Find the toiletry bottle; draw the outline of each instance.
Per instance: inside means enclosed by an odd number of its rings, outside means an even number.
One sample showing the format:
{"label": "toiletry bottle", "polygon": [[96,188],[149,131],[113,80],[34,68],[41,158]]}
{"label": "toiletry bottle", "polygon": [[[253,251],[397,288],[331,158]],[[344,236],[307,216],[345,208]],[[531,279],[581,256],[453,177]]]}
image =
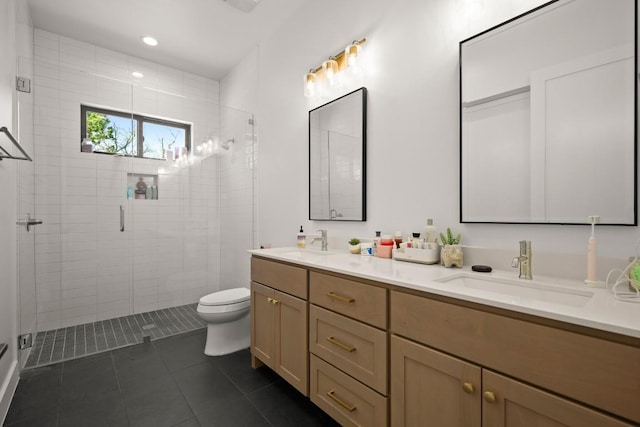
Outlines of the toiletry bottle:
{"label": "toiletry bottle", "polygon": [[127,199],[133,199],[134,197],[134,190],[132,186],[130,184],[127,188]]}
{"label": "toiletry bottle", "polygon": [[433,219],[427,219],[427,224],[424,229],[422,237],[425,241],[427,243],[435,243],[437,239],[437,232],[436,228],[433,224]]}
{"label": "toiletry bottle", "polygon": [[81,152],[86,152],[90,153],[93,152],[93,144],[89,138],[84,138],[81,143]]}
{"label": "toiletry bottle", "polygon": [[403,240],[401,231],[397,231],[394,236],[394,241],[396,245],[396,249],[400,247],[400,242],[401,244]]}
{"label": "toiletry bottle", "polygon": [[412,247],[415,248],[421,248],[420,239],[420,233],[414,233],[416,232],[412,233]]}
{"label": "toiletry bottle", "polygon": [[306,236],[304,233],[302,225],[301,224],[299,232],[297,236],[297,247],[300,248],[304,248],[306,245]]}
{"label": "toiletry bottle", "polygon": [[381,231],[376,231],[375,233],[375,237],[373,241],[373,254],[374,256],[377,255],[377,248],[380,244],[381,238]]}

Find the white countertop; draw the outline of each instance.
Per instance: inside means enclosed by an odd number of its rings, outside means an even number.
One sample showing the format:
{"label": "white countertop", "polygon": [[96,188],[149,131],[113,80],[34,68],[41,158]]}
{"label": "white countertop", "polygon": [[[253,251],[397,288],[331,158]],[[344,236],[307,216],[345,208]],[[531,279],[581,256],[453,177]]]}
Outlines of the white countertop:
{"label": "white countertop", "polygon": [[[640,304],[616,300],[608,289],[587,287],[580,281],[539,277],[533,272],[534,280],[519,280],[517,270],[507,271],[494,270],[490,273],[475,273],[467,266],[462,269],[445,267],[438,265],[426,265],[368,256],[354,255],[344,251],[331,251],[324,253],[314,249],[281,248],[249,250],[251,254],[323,270],[386,283],[402,287],[547,318],[629,336],[640,338]],[[508,290],[513,287],[512,293],[479,287],[468,287],[458,283],[440,281],[456,275],[488,280],[494,284],[504,279],[513,283],[502,287]],[[554,289],[540,297],[535,294],[536,289],[546,289]],[[521,293],[520,282],[527,292]]]}

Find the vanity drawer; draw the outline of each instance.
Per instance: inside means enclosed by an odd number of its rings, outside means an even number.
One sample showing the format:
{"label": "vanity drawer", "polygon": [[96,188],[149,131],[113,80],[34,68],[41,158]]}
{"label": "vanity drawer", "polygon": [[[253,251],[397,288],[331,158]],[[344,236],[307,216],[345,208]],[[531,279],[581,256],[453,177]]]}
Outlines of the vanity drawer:
{"label": "vanity drawer", "polygon": [[254,257],[251,257],[251,280],[300,298],[308,300],[307,281],[307,269],[296,267],[289,265]]}
{"label": "vanity drawer", "polygon": [[380,395],[312,354],[310,358],[310,397],[313,402],[343,426],[386,426],[388,415],[388,402],[386,397]]}
{"label": "vanity drawer", "polygon": [[640,423],[640,406],[637,401],[640,394],[640,348],[561,329],[418,296],[392,291],[390,298],[390,327],[392,332],[516,378]]}
{"label": "vanity drawer", "polygon": [[387,329],[387,289],[355,281],[312,271],[309,276],[310,286],[310,301],[314,304],[362,321],[382,329]]}
{"label": "vanity drawer", "polygon": [[387,333],[372,327],[316,306],[310,305],[310,313],[309,350],[313,353],[382,394],[387,395]]}

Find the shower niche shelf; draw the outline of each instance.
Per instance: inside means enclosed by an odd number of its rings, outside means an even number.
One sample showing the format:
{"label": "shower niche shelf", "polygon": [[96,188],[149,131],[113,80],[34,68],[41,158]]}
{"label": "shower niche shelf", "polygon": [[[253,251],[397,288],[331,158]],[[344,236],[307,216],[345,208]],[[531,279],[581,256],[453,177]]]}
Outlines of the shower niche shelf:
{"label": "shower niche shelf", "polygon": [[158,174],[127,173],[127,199],[144,200],[158,200]]}

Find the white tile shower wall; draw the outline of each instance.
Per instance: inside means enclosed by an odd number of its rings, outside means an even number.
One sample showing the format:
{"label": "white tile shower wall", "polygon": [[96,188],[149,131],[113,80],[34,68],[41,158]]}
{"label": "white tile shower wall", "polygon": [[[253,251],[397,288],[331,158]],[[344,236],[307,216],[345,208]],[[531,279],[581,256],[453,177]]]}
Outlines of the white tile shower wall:
{"label": "white tile shower wall", "polygon": [[[84,153],[80,153],[80,104],[86,104],[191,123],[193,144],[219,132],[219,91],[218,82],[41,30],[34,31],[34,81],[35,209],[45,222],[37,231],[35,238],[37,317],[37,330],[45,330],[198,301],[199,296],[219,289],[218,161],[208,158],[189,167],[175,168],[162,161]],[[158,175],[159,200],[126,200],[127,173]],[[120,204],[125,208],[125,230],[121,233],[119,216]],[[130,76],[135,69],[146,76],[140,81]]]}

